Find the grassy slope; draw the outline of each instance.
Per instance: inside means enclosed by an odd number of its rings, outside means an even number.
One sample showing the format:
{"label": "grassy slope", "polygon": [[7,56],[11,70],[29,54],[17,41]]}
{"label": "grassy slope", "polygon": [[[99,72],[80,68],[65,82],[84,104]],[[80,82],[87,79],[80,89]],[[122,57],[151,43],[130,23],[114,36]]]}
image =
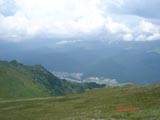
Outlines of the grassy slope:
{"label": "grassy slope", "polygon": [[34,82],[33,78],[29,75],[23,73],[24,71],[23,67],[15,67],[14,65],[10,64],[7,62],[0,62],[0,98],[13,98],[22,97],[20,98],[27,97],[31,97],[46,96],[50,94],[46,92],[44,87],[41,85],[35,82]]}
{"label": "grassy slope", "polygon": [[49,72],[42,66],[40,65],[28,66],[21,64],[16,61],[8,62],[4,61],[0,61],[0,99],[12,98],[27,98],[38,97],[52,96],[64,95],[76,93],[84,92],[85,89],[90,89],[95,88],[104,87],[104,85],[100,85],[93,83],[84,83],[84,84],[68,82],[68,81],[60,79],[55,76]]}
{"label": "grassy slope", "polygon": [[[141,87],[133,85],[129,85],[122,87],[110,87],[99,89],[91,90],[84,93],[62,97],[39,98],[35,99],[28,99],[10,100],[6,101],[2,100],[0,102],[0,120],[160,120],[160,84],[145,87]],[[129,106],[133,106],[137,107],[137,110],[132,112],[117,112],[115,108],[119,106],[125,107]]]}

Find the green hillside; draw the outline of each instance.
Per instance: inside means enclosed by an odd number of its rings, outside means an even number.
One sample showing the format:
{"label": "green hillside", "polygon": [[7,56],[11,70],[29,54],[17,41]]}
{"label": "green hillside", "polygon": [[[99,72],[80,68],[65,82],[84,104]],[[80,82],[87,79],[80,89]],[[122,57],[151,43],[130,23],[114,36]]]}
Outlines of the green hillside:
{"label": "green hillside", "polygon": [[8,98],[19,98],[38,97],[56,95],[65,95],[73,93],[78,93],[82,92],[86,89],[90,89],[100,87],[104,87],[104,85],[98,85],[94,83],[87,84],[89,83],[82,84],[69,82],[65,80],[62,80],[56,77],[45,69],[45,68],[40,65],[28,66],[21,64],[16,61],[6,62],[8,61],[0,61],[0,97],[1,99]]}
{"label": "green hillside", "polygon": [[[146,86],[142,87],[134,85],[128,85],[121,87],[110,87],[98,89],[87,91],[81,94],[78,94],[61,97],[50,97],[30,99],[7,100],[0,100],[0,120],[160,120],[160,84],[154,84],[156,85]],[[121,107],[121,111],[118,111],[119,107]]]}

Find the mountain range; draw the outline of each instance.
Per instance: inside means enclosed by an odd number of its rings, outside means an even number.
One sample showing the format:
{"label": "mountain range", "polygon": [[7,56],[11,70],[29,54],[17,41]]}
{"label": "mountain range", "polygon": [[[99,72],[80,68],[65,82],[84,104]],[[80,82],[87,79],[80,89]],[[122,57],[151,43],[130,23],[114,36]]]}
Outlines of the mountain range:
{"label": "mountain range", "polygon": [[19,63],[15,60],[14,60],[10,62],[6,61],[0,61],[0,97],[1,99],[8,98],[21,98],[49,96],[55,96],[71,94],[84,92],[87,89],[100,88],[106,86],[104,85],[99,85],[95,83],[81,83],[69,82],[63,79],[61,79],[55,76],[44,68],[43,66],[39,65],[29,66]]}
{"label": "mountain range", "polygon": [[149,84],[156,83],[160,81],[160,73],[159,75],[160,67],[160,41],[120,41],[122,40],[116,41],[100,41],[92,39],[87,40],[74,43],[70,43],[60,44],[56,43],[56,40],[49,40],[45,39],[46,44],[42,44],[44,40],[38,39],[40,45],[36,46],[32,44],[36,42],[36,40],[20,42],[21,43],[8,43],[4,42],[0,44],[1,49],[0,54],[0,60],[9,60],[16,59],[22,63],[28,65],[41,64],[50,71],[77,73],[82,73],[83,75],[82,81],[83,80],[89,77],[96,77],[100,78],[102,77],[106,79],[115,79],[119,83],[126,83],[145,84]]}

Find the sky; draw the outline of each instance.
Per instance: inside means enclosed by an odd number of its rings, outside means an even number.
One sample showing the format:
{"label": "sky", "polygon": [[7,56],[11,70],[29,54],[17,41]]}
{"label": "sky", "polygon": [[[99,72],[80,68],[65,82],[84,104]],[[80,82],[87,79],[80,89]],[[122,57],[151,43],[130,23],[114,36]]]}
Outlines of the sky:
{"label": "sky", "polygon": [[[77,38],[80,36],[93,36],[100,33],[101,36],[105,36],[105,40],[113,39],[114,40],[137,41],[145,41],[160,40],[160,13],[159,15],[160,7],[160,0],[0,0],[0,40],[14,42],[19,42],[27,40],[41,36],[48,38],[62,37],[66,38],[71,37]],[[77,41],[81,41],[78,38]]]}

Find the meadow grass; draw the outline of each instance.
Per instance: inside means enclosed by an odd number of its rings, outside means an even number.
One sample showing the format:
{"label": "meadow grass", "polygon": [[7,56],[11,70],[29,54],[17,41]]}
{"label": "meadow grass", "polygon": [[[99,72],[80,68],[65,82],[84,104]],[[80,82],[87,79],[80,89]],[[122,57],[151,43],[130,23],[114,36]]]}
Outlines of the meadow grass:
{"label": "meadow grass", "polygon": [[[8,99],[5,100],[1,99],[0,102],[0,120],[160,120],[160,85],[146,86],[142,87],[134,85],[130,85],[122,87],[108,87],[99,89],[89,90],[83,93],[79,94],[70,95],[61,97],[50,97],[38,98],[20,99],[16,99],[12,100]],[[133,111],[125,111],[125,109],[119,113],[116,109],[118,106],[122,106],[124,109],[129,106],[133,106],[137,109]]]}

